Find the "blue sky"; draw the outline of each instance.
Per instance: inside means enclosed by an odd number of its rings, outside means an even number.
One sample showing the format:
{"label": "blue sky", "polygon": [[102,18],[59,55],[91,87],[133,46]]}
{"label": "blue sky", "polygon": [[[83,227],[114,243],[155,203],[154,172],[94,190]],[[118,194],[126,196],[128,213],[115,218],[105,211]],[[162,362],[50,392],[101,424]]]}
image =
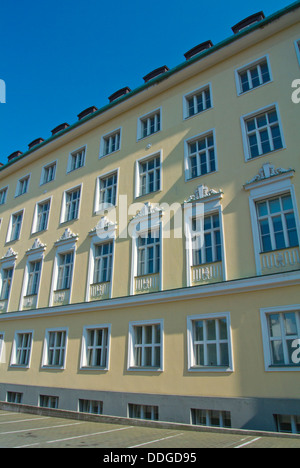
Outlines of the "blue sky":
{"label": "blue sky", "polygon": [[0,19],[0,78],[6,82],[6,104],[0,104],[0,162],[6,163],[8,155],[17,150],[25,152],[30,142],[40,137],[46,139],[51,136],[51,129],[64,122],[74,123],[81,111],[93,105],[100,108],[108,103],[108,96],[124,86],[134,89],[143,83],[143,76],[157,67],[167,65],[170,69],[185,61],[184,53],[196,45],[209,39],[215,44],[232,35],[231,27],[245,17],[262,10],[268,16],[293,2],[285,0],[253,0],[249,2],[234,0],[209,2],[198,0],[153,0],[149,2],[134,0],[104,2],[100,0],[12,0],[2,3]]}

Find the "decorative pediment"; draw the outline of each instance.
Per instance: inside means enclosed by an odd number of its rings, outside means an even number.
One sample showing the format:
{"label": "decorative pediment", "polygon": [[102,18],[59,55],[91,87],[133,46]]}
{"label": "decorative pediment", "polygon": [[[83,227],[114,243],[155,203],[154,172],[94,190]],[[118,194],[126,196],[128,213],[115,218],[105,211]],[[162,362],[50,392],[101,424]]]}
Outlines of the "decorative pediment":
{"label": "decorative pediment", "polygon": [[103,216],[98,222],[97,224],[89,233],[90,236],[97,236],[102,239],[104,238],[111,237],[111,236],[115,231],[117,227],[117,223],[115,223],[110,220],[105,216]]}
{"label": "decorative pediment", "polygon": [[273,177],[279,176],[290,173],[291,176],[295,171],[295,170],[291,168],[287,169],[281,168],[275,168],[275,166],[269,163],[265,163],[259,171],[260,172],[243,186],[245,187],[256,182],[261,182],[269,179]]}
{"label": "decorative pediment", "polygon": [[134,220],[138,220],[141,218],[145,218],[149,216],[150,215],[159,214],[157,213],[162,213],[163,210],[164,209],[156,204],[154,205],[148,202],[146,202],[142,208],[134,215],[132,219]]}
{"label": "decorative pediment", "polygon": [[43,251],[46,249],[46,244],[43,244],[40,240],[39,238],[36,238],[31,248],[27,250],[27,253],[32,253],[38,251],[38,250]]}
{"label": "decorative pediment", "polygon": [[6,253],[2,258],[3,260],[6,259],[10,258],[11,257],[17,257],[17,253],[10,247]]}
{"label": "decorative pediment", "polygon": [[188,203],[196,201],[203,201],[207,198],[220,198],[224,195],[221,189],[217,190],[208,188],[206,185],[199,185],[195,191],[195,193],[191,195],[188,199],[184,201],[184,203]]}
{"label": "decorative pediment", "polygon": [[71,240],[72,241],[77,241],[78,237],[79,237],[78,234],[74,234],[69,228],[66,228],[63,234],[55,243],[56,244],[63,243]]}

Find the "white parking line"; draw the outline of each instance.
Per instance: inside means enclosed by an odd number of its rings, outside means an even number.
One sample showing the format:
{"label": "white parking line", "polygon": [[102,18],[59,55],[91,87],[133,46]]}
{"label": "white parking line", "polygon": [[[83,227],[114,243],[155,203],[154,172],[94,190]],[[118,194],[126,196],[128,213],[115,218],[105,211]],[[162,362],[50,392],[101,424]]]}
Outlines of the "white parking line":
{"label": "white parking line", "polygon": [[157,442],[158,442],[168,439],[177,437],[181,435],[183,435],[183,433],[179,433],[181,434],[175,434],[177,435],[170,436],[163,438],[151,441],[141,444],[133,446],[127,447],[130,448],[135,448],[150,444]]}
{"label": "white parking line", "polygon": [[256,441],[261,439],[261,437],[258,437],[245,443],[235,447],[233,448],[241,448],[250,444],[254,443]]}
{"label": "white parking line", "polygon": [[40,418],[30,418],[21,420],[9,421],[4,422],[0,422],[0,425],[10,424],[23,422],[32,421],[47,419],[50,419],[50,417],[42,417]]}
{"label": "white parking line", "polygon": [[134,428],[132,427],[134,426],[130,426],[128,427],[124,427],[116,429],[105,431],[88,434],[85,434],[77,436],[70,437],[62,439],[47,441],[31,444],[13,447],[16,448],[23,448],[35,446],[45,444],[50,444],[62,442],[76,439],[80,438],[89,437],[115,432],[130,429]]}
{"label": "white parking line", "polygon": [[20,430],[14,431],[4,432],[0,432],[0,436],[3,435],[13,434],[25,432],[39,431],[40,430],[51,429],[65,427],[69,426],[73,426],[81,424],[83,424],[83,422],[80,422],[76,423],[68,424],[64,424],[53,426],[43,427],[37,428],[33,428]]}

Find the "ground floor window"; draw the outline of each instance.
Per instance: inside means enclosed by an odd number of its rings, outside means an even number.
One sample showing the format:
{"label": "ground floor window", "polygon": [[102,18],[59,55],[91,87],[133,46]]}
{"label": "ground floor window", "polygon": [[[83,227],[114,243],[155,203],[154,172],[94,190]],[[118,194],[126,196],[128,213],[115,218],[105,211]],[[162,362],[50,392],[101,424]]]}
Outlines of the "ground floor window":
{"label": "ground floor window", "polygon": [[7,402],[12,403],[22,403],[23,393],[18,392],[14,392],[8,391],[7,394]]}
{"label": "ground floor window", "polygon": [[289,415],[275,415],[275,418],[278,432],[291,433],[300,434],[300,415],[293,416]]}
{"label": "ground floor window", "polygon": [[94,414],[102,414],[103,408],[103,402],[101,401],[87,400],[83,399],[79,399],[79,412]]}
{"label": "ground floor window", "polygon": [[129,413],[129,417],[132,418],[141,419],[154,420],[158,420],[158,407],[156,406],[142,405],[134,404],[130,404],[128,405]]}
{"label": "ground floor window", "polygon": [[58,404],[59,398],[56,396],[40,395],[40,407],[42,407],[54,409],[58,408]]}
{"label": "ground floor window", "polygon": [[219,427],[224,427],[231,428],[231,416],[230,412],[226,411],[210,410],[195,409],[191,409],[191,417],[193,425],[199,425]]}

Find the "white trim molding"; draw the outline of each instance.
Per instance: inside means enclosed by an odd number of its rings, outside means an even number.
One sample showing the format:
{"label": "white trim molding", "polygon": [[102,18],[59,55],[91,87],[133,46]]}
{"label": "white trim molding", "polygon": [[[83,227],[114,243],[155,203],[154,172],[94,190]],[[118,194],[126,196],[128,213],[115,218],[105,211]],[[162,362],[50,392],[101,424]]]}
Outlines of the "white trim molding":
{"label": "white trim molding", "polygon": [[[290,304],[285,306],[278,306],[260,309],[260,313],[263,345],[265,368],[265,372],[300,372],[300,362],[298,365],[290,363],[289,349],[288,348],[287,341],[300,341],[300,304]],[[278,339],[274,342],[282,341],[281,349],[282,357],[286,364],[274,364],[272,354],[271,338]],[[270,324],[267,317],[272,315],[277,322],[276,327],[279,332],[279,337],[270,337]],[[287,323],[284,325],[283,314],[295,314],[295,319],[292,325],[288,323],[289,318],[287,318]],[[285,326],[297,328],[296,333],[292,334],[290,329],[287,336],[285,333]]]}
{"label": "white trim molding", "polygon": [[[163,351],[164,347],[164,319],[155,319],[154,320],[138,321],[133,321],[129,322],[128,351],[127,371],[138,371],[163,372],[164,368],[164,355]],[[141,327],[142,329],[141,343],[138,344],[140,351],[139,357],[141,361],[141,365],[137,365],[135,362],[135,348],[134,331],[136,327]],[[151,333],[152,337],[151,343],[145,343],[144,339],[145,327],[152,327]],[[145,348],[151,348],[151,358],[150,355],[151,365],[147,366],[145,362],[146,355]],[[155,326],[159,326],[159,333],[160,341],[159,343],[155,342]],[[159,366],[154,365],[157,358],[155,354],[155,348],[159,348]]]}
{"label": "white trim molding", "polygon": [[257,215],[256,203],[273,196],[279,196],[286,193],[291,195],[298,237],[300,240],[300,226],[299,215],[297,205],[297,201],[294,186],[291,181],[295,171],[292,169],[276,169],[271,163],[265,163],[262,167],[257,176],[256,176],[244,185],[244,190],[249,192],[249,203],[253,237],[256,268],[257,275],[261,275],[265,272],[262,271],[261,255],[261,248],[259,227]]}
{"label": "white trim molding", "polygon": [[[228,312],[221,313],[216,313],[187,316],[187,329],[188,361],[188,370],[192,372],[234,372],[232,349],[232,339],[230,313]],[[201,320],[203,324],[202,334],[203,333],[202,339],[196,340],[196,336],[194,328],[194,323]],[[215,345],[215,353],[214,358],[217,362],[217,364],[209,364],[208,345]],[[215,339],[209,339],[207,333],[207,324],[213,320],[215,323],[214,331],[215,333]],[[203,350],[198,353],[202,356],[204,364],[201,365],[196,363],[195,340],[199,342],[197,345]],[[228,359],[228,365],[222,364],[221,344],[227,344],[228,355],[222,356]],[[224,330],[222,331],[220,324],[220,320],[225,320],[226,326],[226,337],[224,337]]]}

